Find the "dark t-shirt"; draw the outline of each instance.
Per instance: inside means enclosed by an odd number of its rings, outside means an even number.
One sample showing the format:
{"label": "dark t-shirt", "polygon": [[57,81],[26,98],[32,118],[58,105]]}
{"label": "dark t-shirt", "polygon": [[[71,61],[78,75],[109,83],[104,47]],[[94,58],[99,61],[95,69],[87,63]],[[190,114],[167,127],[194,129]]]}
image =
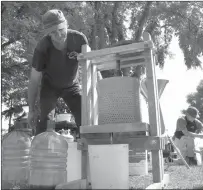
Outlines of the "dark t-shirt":
{"label": "dark t-shirt", "polygon": [[203,130],[203,124],[197,119],[196,119],[192,122],[191,122],[188,120],[187,120],[186,116],[181,116],[183,117],[178,118],[176,126],[175,136],[179,139],[183,136],[184,136],[184,133],[182,131],[186,129],[187,129],[187,131],[195,133],[197,133],[197,134],[202,132]]}
{"label": "dark t-shirt", "polygon": [[59,50],[55,48],[49,36],[44,36],[37,45],[35,49],[33,58],[32,67],[33,67],[38,71],[42,72],[43,74],[43,78],[42,80],[47,82],[53,86],[54,87],[61,89],[70,87],[76,83],[78,83],[77,77],[78,73],[78,68],[77,53],[81,53],[81,49],[82,45],[87,44],[89,44],[85,35],[77,31],[68,29],[66,44],[66,46],[63,50]]}

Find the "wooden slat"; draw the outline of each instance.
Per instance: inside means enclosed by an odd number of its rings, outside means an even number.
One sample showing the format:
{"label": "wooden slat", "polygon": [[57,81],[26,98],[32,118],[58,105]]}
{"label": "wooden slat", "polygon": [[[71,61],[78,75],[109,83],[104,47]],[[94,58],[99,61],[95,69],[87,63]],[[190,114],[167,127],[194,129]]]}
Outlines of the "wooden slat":
{"label": "wooden slat", "polygon": [[[143,60],[132,60],[120,62],[120,68],[133,67],[139,65],[147,64],[146,63],[146,61],[142,59]],[[116,69],[117,65],[117,61],[113,61],[109,62],[104,62],[104,63],[97,66],[97,70],[100,71],[107,70]]]}
{"label": "wooden slat", "polygon": [[[90,125],[92,121],[92,106],[91,108],[92,100],[92,82],[91,84],[92,77],[92,73],[91,72],[92,68],[89,60],[85,60],[85,59],[83,60],[79,60],[79,64],[81,64],[82,68],[82,120],[81,124],[84,125]],[[82,179],[87,179],[89,182],[89,170],[88,159],[88,155],[87,151],[82,150],[82,158],[81,162],[82,168],[81,174],[82,172]],[[89,46],[87,45],[83,45],[82,48],[82,53],[85,53],[91,50]]]}
{"label": "wooden slat", "polygon": [[[89,60],[80,60],[79,63],[82,67],[82,125],[90,125],[91,123],[91,88],[91,65]],[[82,53],[83,53],[87,52],[91,50],[89,46],[87,45],[83,45],[82,48]]]}
{"label": "wooden slat", "polygon": [[146,62],[144,58],[142,59],[136,59],[132,60],[124,61],[121,62],[121,68],[129,67],[133,66],[132,67],[139,65],[143,65],[147,63]]}
{"label": "wooden slat", "polygon": [[85,126],[81,126],[80,128],[80,132],[81,134],[88,133],[104,133],[121,132],[125,132],[142,131],[148,131],[149,129],[149,125],[146,123],[142,123],[138,122],[136,123],[123,123],[109,124],[101,125]]}
{"label": "wooden slat", "polygon": [[130,147],[136,149],[142,149],[143,147],[143,150],[151,150],[149,151],[163,149],[165,148],[165,143],[166,141],[164,137],[159,137],[143,136],[139,136],[136,138],[113,138],[113,143],[116,144],[125,144],[125,143],[129,144]]}
{"label": "wooden slat", "polygon": [[[81,167],[82,171],[81,170],[82,177],[81,175],[82,179],[86,179],[87,181],[87,188],[90,183],[91,185],[91,175],[90,170],[89,159],[88,152],[88,148],[84,149],[84,144],[82,147],[82,169]],[[79,141],[82,142],[82,140]]]}
{"label": "wooden slat", "polygon": [[[146,63],[147,78],[147,82],[148,100],[149,104],[148,108],[149,116],[150,130],[150,134],[153,136],[160,136],[161,132],[161,128],[159,112],[159,106],[158,87],[155,72],[155,66],[153,57],[153,53],[152,49],[146,47],[145,51],[145,55],[147,64]],[[163,167],[163,160],[162,151],[160,150],[152,150],[152,166],[153,182],[157,183],[162,181],[164,168]],[[151,36],[147,33],[143,33],[143,37],[145,41],[150,40]]]}
{"label": "wooden slat", "polygon": [[91,65],[92,67],[92,123],[93,125],[97,125],[98,123],[98,100],[97,85],[97,77],[98,79],[97,72],[97,66],[95,65]]}
{"label": "wooden slat", "polygon": [[147,131],[137,131],[135,132],[119,132],[113,133],[113,136],[116,138],[137,138],[141,136],[149,136]]}
{"label": "wooden slat", "polygon": [[81,138],[92,139],[106,139],[110,137],[110,133],[83,133],[82,135],[81,133]]}
{"label": "wooden slat", "polygon": [[143,52],[128,52],[127,54],[123,54],[121,53],[118,55],[114,54],[101,57],[93,59],[91,63],[97,65],[99,71],[104,70],[116,69],[116,62],[119,60],[121,63],[122,61],[121,68],[133,66],[140,64],[144,64],[144,59]]}
{"label": "wooden slat", "polygon": [[80,54],[77,58],[78,60],[85,59],[91,59],[96,57],[100,57],[106,55],[114,54],[122,52],[133,51],[140,50],[138,51],[143,50],[147,47],[150,48],[153,46],[152,41],[148,40],[150,41],[141,42],[139,43],[135,43],[127,45],[110,48],[107,48],[86,53],[84,53]]}
{"label": "wooden slat", "polygon": [[81,134],[81,138],[92,139],[106,139],[110,138],[110,137],[113,133],[113,137],[116,139],[131,138],[137,138],[141,136],[141,137],[144,136],[148,136],[147,132],[145,131],[137,131],[135,132],[122,132],[106,133],[85,133]]}
{"label": "wooden slat", "polygon": [[81,166],[82,165],[81,171],[82,170],[81,172],[82,176],[81,175],[82,179],[87,179],[87,175],[88,167],[87,169],[88,157],[88,152],[86,148],[85,150],[83,146],[82,149],[82,160],[81,160],[82,162]]}
{"label": "wooden slat", "polygon": [[109,54],[111,55],[101,56],[103,57],[98,57],[92,60],[91,63],[97,65],[104,64],[102,63],[114,61],[121,59],[115,54]]}
{"label": "wooden slat", "polygon": [[83,149],[87,151],[88,145],[92,145],[111,144],[129,144],[130,149],[149,150],[151,151],[154,150],[164,149],[165,147],[165,142],[166,142],[164,137],[139,136],[136,138],[118,138],[113,136],[112,140],[111,142],[110,133],[108,138],[106,135],[106,138],[81,138],[81,142],[83,142]]}
{"label": "wooden slat", "polygon": [[103,62],[104,63],[97,66],[97,70],[100,71],[107,70],[116,69],[117,63],[117,61],[115,60],[111,60],[113,61]]}
{"label": "wooden slat", "polygon": [[[133,61],[140,60],[143,60],[144,62],[145,58],[144,56],[136,56],[138,57],[134,57],[120,58],[121,63],[122,62]],[[137,61],[137,62],[138,62],[139,61]]]}
{"label": "wooden slat", "polygon": [[134,66],[139,64],[143,64],[145,63],[144,60],[143,52],[127,52],[129,53],[112,54],[96,58],[91,61],[91,65],[92,64],[99,66],[97,67],[99,71],[105,70],[116,69],[116,62],[118,61],[122,62],[121,67],[121,68]]}
{"label": "wooden slat", "polygon": [[122,58],[123,57],[136,56],[140,56],[144,54],[144,51],[143,50],[139,51],[141,50],[135,50],[137,51],[134,50],[130,50],[132,51],[127,51],[121,52],[117,55],[120,55],[118,56]]}
{"label": "wooden slat", "polygon": [[144,62],[136,63],[136,64],[132,61],[131,63],[127,64],[121,64],[121,68],[125,68],[134,67],[140,65],[145,65],[146,62]]}

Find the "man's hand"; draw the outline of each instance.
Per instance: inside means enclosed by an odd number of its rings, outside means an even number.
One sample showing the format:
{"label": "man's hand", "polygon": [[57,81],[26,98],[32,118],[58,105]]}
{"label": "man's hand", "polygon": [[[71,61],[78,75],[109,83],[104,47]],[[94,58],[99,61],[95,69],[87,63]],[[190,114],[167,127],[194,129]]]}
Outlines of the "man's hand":
{"label": "man's hand", "polygon": [[203,140],[203,133],[199,134],[195,134],[194,138],[202,138]]}
{"label": "man's hand", "polygon": [[199,138],[202,138],[203,140],[203,134],[199,134]]}
{"label": "man's hand", "polygon": [[83,53],[78,53],[77,58],[78,61],[83,58]]}

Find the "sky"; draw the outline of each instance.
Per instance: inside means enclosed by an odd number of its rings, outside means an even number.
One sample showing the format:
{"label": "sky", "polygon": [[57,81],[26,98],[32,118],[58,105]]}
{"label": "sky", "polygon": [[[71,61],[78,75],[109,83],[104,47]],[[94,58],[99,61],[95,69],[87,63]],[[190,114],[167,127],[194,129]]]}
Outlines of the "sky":
{"label": "sky", "polygon": [[[177,38],[174,37],[171,43],[170,48],[173,54],[174,54],[173,58],[167,58],[165,64],[163,71],[157,65],[156,70],[157,79],[168,79],[169,81],[164,90],[160,100],[165,125],[169,135],[173,135],[176,125],[177,118],[181,115],[181,110],[186,109],[188,105],[186,102],[186,97],[188,94],[196,91],[196,88],[200,81],[203,77],[203,71],[199,69],[195,70],[194,69],[188,70],[184,64],[184,60],[182,52],[179,47],[178,43]],[[3,128],[8,128],[8,122],[3,119],[2,124]],[[25,107],[26,111],[29,110]]]}

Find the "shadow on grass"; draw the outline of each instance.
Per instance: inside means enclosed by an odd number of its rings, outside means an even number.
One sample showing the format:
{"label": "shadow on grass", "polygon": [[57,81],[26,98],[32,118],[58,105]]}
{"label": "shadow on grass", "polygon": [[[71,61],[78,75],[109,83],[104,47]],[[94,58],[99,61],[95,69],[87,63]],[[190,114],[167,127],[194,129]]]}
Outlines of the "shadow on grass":
{"label": "shadow on grass", "polygon": [[196,186],[192,189],[202,189],[203,190],[203,185],[199,185],[201,186]]}

